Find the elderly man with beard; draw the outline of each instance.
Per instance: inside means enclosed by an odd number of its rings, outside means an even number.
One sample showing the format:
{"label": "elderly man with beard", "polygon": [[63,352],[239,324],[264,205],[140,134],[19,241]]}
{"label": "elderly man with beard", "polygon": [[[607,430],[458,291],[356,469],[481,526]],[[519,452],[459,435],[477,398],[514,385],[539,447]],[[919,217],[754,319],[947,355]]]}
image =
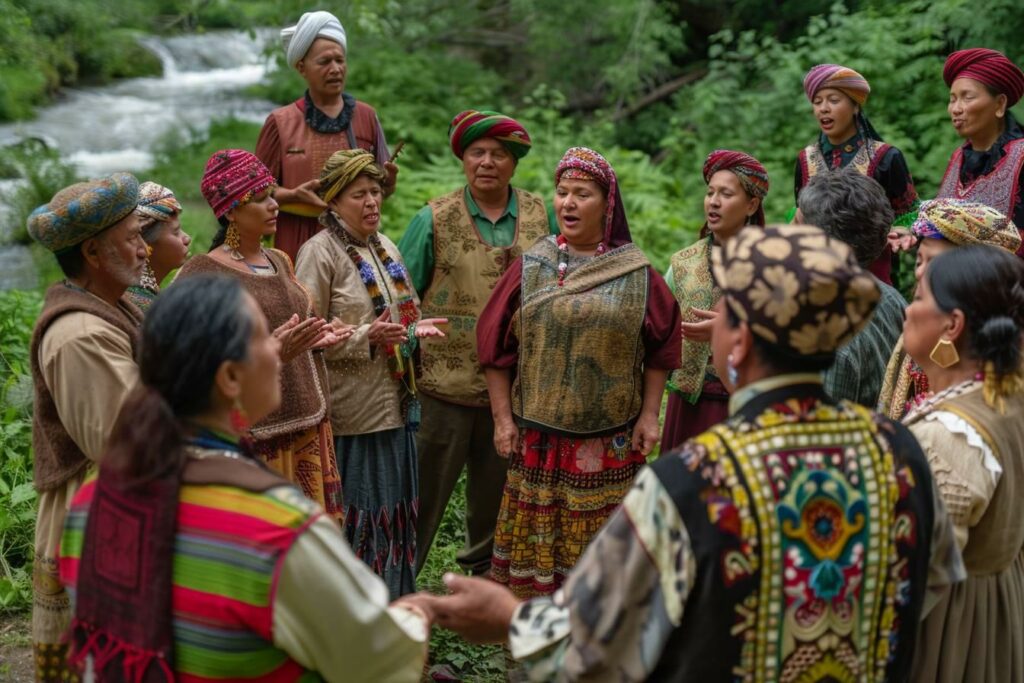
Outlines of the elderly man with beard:
{"label": "elderly man with beard", "polygon": [[61,641],[71,617],[68,598],[57,577],[57,561],[61,532],[68,505],[92,465],[102,456],[106,441],[125,397],[137,382],[135,351],[142,312],[124,296],[128,287],[138,281],[146,260],[146,246],[140,231],[141,218],[135,211],[138,201],[138,180],[128,173],[121,173],[67,187],[30,215],[27,226],[31,236],[54,254],[66,278],[50,287],[32,336],[30,355],[35,395],[33,420],[34,484],[39,494],[33,577],[34,591],[32,629],[37,681],[70,681],[65,661],[66,647]]}

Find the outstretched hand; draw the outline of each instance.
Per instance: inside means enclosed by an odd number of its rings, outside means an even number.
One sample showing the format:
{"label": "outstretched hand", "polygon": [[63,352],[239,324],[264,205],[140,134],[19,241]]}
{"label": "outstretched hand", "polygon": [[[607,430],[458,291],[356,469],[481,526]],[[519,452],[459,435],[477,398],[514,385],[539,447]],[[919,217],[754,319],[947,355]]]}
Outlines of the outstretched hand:
{"label": "outstretched hand", "polygon": [[436,624],[455,632],[468,641],[477,644],[507,642],[510,625],[515,611],[520,601],[506,587],[487,579],[469,577],[448,573],[442,579],[451,593],[447,596],[435,596],[425,593],[416,594],[417,604],[426,605],[428,613],[433,615]]}
{"label": "outstretched hand", "polygon": [[298,314],[294,314],[286,322],[274,329],[272,333],[281,343],[280,356],[282,363],[288,362],[303,353],[317,347],[331,333],[331,324],[321,318],[311,317],[300,320]]}
{"label": "outstretched hand", "polygon": [[419,320],[416,324],[415,335],[418,339],[428,337],[446,337],[445,333],[437,327],[440,325],[444,325],[448,323],[448,318],[427,318]]}
{"label": "outstretched hand", "polygon": [[367,333],[367,338],[370,344],[385,347],[401,344],[406,341],[407,335],[406,327],[400,324],[391,322],[391,313],[390,309],[385,309],[378,318],[371,323]]}
{"label": "outstretched hand", "polygon": [[707,310],[691,307],[692,314],[699,319],[699,322],[690,323],[682,322],[681,327],[683,338],[690,341],[705,342],[711,340],[711,332],[717,313],[712,310]]}
{"label": "outstretched hand", "polygon": [[918,240],[916,236],[908,230],[904,228],[894,228],[887,234],[887,241],[894,253],[898,253],[902,251],[909,251],[916,245]]}

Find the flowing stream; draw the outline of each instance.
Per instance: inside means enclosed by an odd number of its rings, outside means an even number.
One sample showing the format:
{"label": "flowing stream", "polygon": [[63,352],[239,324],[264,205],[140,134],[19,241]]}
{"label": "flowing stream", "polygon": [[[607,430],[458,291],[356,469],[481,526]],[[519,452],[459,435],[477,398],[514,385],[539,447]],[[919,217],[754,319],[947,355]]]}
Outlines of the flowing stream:
{"label": "flowing stream", "polygon": [[[276,31],[261,28],[252,35],[241,31],[218,31],[197,35],[143,38],[143,44],[159,57],[164,67],[161,77],[127,79],[102,87],[65,90],[59,102],[40,110],[34,120],[0,125],[0,146],[25,138],[38,138],[59,150],[63,158],[74,164],[83,179],[119,171],[142,173],[152,165],[154,150],[171,136],[205,131],[212,120],[229,116],[261,123],[274,104],[245,95],[246,88],[263,80],[269,64],[262,50],[276,35]],[[28,250],[22,246],[0,246],[0,289],[36,287],[36,275]],[[12,229],[9,209],[0,200],[0,243]],[[0,180],[0,199],[20,181]]]}

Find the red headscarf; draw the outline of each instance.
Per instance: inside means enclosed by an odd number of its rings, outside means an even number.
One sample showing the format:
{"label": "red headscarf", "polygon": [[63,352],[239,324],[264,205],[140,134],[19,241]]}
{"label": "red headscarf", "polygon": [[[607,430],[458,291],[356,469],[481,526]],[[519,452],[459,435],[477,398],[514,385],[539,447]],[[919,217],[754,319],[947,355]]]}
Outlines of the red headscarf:
{"label": "red headscarf", "polygon": [[712,176],[718,171],[727,170],[735,174],[739,180],[742,187],[749,196],[761,199],[758,209],[751,218],[751,223],[762,226],[766,223],[763,205],[763,199],[767,194],[770,186],[768,173],[763,165],[751,155],[738,151],[720,149],[710,153],[705,162],[703,169],[704,182],[709,183]]}
{"label": "red headscarf", "polygon": [[970,78],[993,88],[1006,95],[1008,108],[1014,106],[1024,95],[1024,72],[1004,55],[997,51],[985,48],[972,48],[954,52],[947,58],[943,71],[943,78],[948,87],[958,78]]}

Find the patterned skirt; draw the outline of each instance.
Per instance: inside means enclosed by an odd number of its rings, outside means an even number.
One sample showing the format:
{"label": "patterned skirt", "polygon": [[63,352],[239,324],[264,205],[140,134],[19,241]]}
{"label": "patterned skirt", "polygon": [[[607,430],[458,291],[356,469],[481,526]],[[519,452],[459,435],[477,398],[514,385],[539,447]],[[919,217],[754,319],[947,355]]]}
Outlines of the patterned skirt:
{"label": "patterned skirt", "polygon": [[306,496],[318,504],[340,524],[344,524],[344,510],[341,479],[336,465],[332,429],[328,418],[318,425],[307,429],[253,442],[252,447],[255,455],[270,467],[298,486]]}
{"label": "patterned skirt", "polygon": [[342,483],[346,492],[345,536],[356,555],[385,581],[392,600],[416,590],[416,526],[419,503],[417,451],[413,432],[404,426],[372,433],[335,437],[335,446]]}
{"label": "patterned skirt", "polygon": [[517,597],[526,598],[550,594],[558,589],[591,540],[625,496],[646,458],[638,451],[629,449],[629,434],[587,439],[566,437],[526,428],[522,435],[522,448],[511,459],[495,533],[492,579],[509,587]]}

